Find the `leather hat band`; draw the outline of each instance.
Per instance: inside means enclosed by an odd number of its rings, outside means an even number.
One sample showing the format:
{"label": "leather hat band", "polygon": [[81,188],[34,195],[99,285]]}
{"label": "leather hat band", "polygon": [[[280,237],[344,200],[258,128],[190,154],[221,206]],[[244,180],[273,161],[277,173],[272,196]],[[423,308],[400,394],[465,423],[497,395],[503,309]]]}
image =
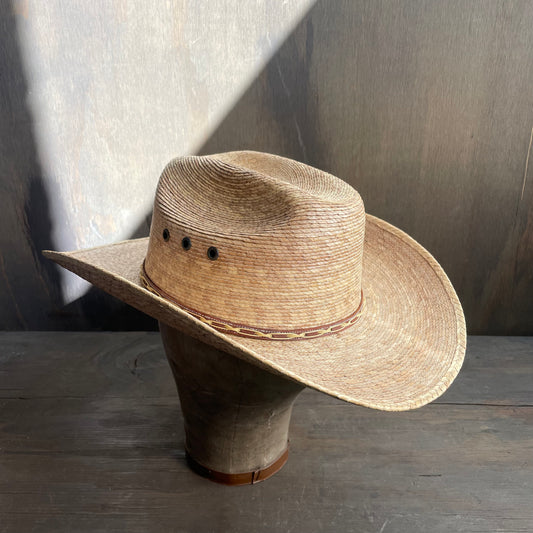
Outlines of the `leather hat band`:
{"label": "leather hat band", "polygon": [[357,309],[347,317],[338,321],[329,324],[308,328],[302,328],[290,330],[282,330],[261,328],[240,324],[232,323],[200,312],[190,308],[178,302],[170,295],[156,284],[147,274],[143,263],[140,274],[140,279],[144,287],[149,291],[156,295],[169,301],[192,315],[199,320],[221,332],[247,338],[253,338],[271,340],[295,340],[316,338],[337,333],[353,325],[359,318],[363,312],[365,300],[361,290],[361,296],[360,303]]}

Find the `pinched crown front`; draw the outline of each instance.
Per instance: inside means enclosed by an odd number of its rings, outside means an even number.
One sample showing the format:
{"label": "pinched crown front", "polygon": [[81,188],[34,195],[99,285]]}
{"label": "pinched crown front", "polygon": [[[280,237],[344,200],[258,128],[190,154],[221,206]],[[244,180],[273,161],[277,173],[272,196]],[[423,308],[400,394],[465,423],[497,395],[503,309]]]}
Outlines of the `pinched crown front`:
{"label": "pinched crown front", "polygon": [[157,188],[148,250],[143,269],[143,280],[147,288],[170,300],[219,330],[246,336],[277,339],[311,337],[339,331],[355,322],[362,309],[361,279],[365,218],[363,202],[355,190],[338,178],[298,162],[272,155],[254,152],[233,152],[211,156],[174,158],[164,169]]}

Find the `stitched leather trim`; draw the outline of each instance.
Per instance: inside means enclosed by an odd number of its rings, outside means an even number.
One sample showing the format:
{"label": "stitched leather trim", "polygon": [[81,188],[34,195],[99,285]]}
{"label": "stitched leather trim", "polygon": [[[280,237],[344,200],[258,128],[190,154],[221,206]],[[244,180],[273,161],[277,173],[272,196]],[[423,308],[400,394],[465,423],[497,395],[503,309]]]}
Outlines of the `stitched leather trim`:
{"label": "stitched leather trim", "polygon": [[140,274],[140,279],[144,287],[149,291],[156,295],[169,301],[192,315],[196,318],[212,327],[218,331],[243,337],[271,340],[296,340],[314,338],[330,335],[344,330],[353,325],[360,317],[364,309],[365,301],[363,293],[361,290],[361,298],[359,306],[352,314],[345,318],[330,324],[313,327],[288,330],[269,329],[233,323],[211,316],[190,308],[178,302],[170,295],[162,289],[150,278],[146,272],[144,262],[143,263]]}

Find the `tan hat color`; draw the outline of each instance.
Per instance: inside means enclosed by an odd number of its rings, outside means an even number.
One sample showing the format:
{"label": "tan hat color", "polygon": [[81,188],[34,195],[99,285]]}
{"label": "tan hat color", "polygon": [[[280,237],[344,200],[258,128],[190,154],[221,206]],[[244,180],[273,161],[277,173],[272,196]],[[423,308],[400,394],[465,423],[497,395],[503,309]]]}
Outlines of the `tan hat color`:
{"label": "tan hat color", "polygon": [[396,227],[365,213],[360,195],[345,182],[327,173],[289,159],[257,152],[234,152],[217,155],[181,157],[171,161],[163,171],[156,194],[150,237],[67,253],[46,251],[45,255],[114,296],[174,328],[230,354],[347,401],[381,410],[404,410],[419,407],[437,398],[449,387],[461,367],[466,347],[466,332],[462,309],[453,287],[439,264],[422,246]]}

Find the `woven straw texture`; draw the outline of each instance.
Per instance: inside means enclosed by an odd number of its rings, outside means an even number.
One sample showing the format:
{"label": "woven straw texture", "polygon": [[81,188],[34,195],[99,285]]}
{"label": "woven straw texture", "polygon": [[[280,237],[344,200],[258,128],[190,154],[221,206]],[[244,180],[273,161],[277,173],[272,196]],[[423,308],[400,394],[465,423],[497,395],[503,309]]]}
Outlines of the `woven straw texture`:
{"label": "woven straw texture", "polygon": [[[184,159],[172,161],[162,175],[155,200],[151,237],[71,253],[45,252],[48,257],[113,295],[165,323],[222,350],[324,392],[350,402],[382,410],[404,410],[419,407],[435,399],[447,389],[459,371],[465,354],[466,336],[463,312],[451,283],[434,258],[408,235],[380,219],[366,215],[359,194],[335,177],[287,159],[250,152]],[[312,339],[281,341],[239,337],[216,330],[168,300],[144,288],[139,275],[146,257],[146,272],[177,301],[221,319],[252,326],[285,329],[318,326],[342,319],[357,310],[364,293],[364,308],[354,324],[340,332]],[[210,260],[206,251],[214,245],[220,252],[216,260]],[[181,238],[190,237],[191,247],[185,251]]]}
{"label": "woven straw texture", "polygon": [[[271,329],[298,329],[332,323],[349,316],[358,308],[361,297],[361,277],[365,218],[363,202],[357,192],[341,180],[321,171],[289,159],[253,152],[238,152],[208,157],[185,157],[173,160],[163,171],[156,194],[150,237],[150,243],[145,265],[147,275],[176,301],[193,309],[206,312],[222,320]],[[217,260],[209,260],[207,250],[215,246],[219,254]],[[182,246],[182,238],[189,238],[191,247],[186,252]]]}

